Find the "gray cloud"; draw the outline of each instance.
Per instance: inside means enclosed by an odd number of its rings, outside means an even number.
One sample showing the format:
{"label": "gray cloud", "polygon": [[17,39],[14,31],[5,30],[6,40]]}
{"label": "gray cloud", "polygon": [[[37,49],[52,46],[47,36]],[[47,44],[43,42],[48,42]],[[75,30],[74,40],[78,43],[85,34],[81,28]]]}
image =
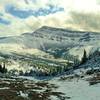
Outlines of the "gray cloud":
{"label": "gray cloud", "polygon": [[100,5],[100,0],[96,0],[97,4]]}
{"label": "gray cloud", "polygon": [[67,22],[73,26],[71,27],[76,27],[77,26],[79,30],[92,31],[97,31],[98,32],[99,31],[100,33],[100,14],[94,13],[96,14],[92,13],[87,13],[75,12],[71,12],[71,20],[70,20]]}

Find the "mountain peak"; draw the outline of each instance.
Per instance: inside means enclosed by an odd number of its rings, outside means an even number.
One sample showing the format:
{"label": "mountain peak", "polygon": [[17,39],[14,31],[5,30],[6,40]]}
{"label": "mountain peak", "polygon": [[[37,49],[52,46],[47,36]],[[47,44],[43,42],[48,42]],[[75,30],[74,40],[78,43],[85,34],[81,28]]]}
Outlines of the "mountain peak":
{"label": "mountain peak", "polygon": [[98,33],[100,34],[100,32],[96,32],[88,31],[82,31],[74,30],[66,28],[57,27],[47,26],[42,26],[42,27],[36,30],[36,31],[40,30],[38,31],[45,30],[58,31],[64,32],[75,33],[83,33],[81,34],[88,33],[95,34],[95,33],[99,34]]}
{"label": "mountain peak", "polygon": [[39,29],[54,29],[59,30],[63,29],[64,30],[68,30],[63,28],[57,27],[47,26],[43,26]]}

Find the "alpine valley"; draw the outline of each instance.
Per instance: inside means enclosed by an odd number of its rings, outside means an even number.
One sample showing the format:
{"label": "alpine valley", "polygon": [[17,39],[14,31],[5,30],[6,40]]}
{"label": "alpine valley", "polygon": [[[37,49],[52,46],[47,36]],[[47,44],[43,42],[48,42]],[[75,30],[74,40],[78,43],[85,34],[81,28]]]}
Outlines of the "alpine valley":
{"label": "alpine valley", "polygon": [[90,32],[74,31],[65,29],[49,27],[48,26],[44,26],[32,33],[23,33],[22,35],[18,36],[0,37],[0,100],[69,100],[100,100],[100,33]]}
{"label": "alpine valley", "polygon": [[90,32],[74,31],[65,29],[49,27],[48,26],[44,26],[39,29],[38,28],[35,32],[29,33],[23,33],[22,35],[18,36],[0,37],[0,60],[2,67],[3,65],[6,67],[10,74],[22,75],[41,76],[49,76],[53,75],[53,76],[61,74],[66,73],[66,70],[69,73],[71,69],[76,69],[82,67],[86,68],[91,67],[100,67],[100,33]]}

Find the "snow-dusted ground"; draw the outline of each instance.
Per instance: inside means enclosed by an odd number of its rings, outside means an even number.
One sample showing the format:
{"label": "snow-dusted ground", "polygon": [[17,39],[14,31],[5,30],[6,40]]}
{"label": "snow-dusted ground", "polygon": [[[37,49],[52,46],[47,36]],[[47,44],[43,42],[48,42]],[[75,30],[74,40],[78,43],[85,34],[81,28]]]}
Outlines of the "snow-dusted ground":
{"label": "snow-dusted ground", "polygon": [[[41,95],[42,97],[40,98],[44,98],[46,96],[46,98],[50,98],[45,100],[99,100],[100,100],[100,83],[98,84],[93,85],[89,85],[88,81],[84,80],[88,77],[91,77],[89,76],[84,77],[86,78],[77,79],[79,78],[74,78],[70,80],[63,80],[59,77],[56,77],[50,80],[40,80],[36,79],[33,77],[27,77],[21,76],[19,77],[15,77],[13,81],[13,79],[0,78],[1,82],[0,92],[1,94],[4,93],[3,95],[5,95],[5,91],[10,95],[8,91],[10,91],[12,93],[11,90],[16,90],[16,87],[17,85],[18,89],[17,91],[16,91],[17,95],[22,97],[26,99],[24,100],[27,100],[28,97],[29,99],[30,93],[34,93],[31,95],[37,96],[38,98],[35,100],[41,100],[39,99],[38,99],[40,95],[41,94],[43,95]],[[32,100],[34,99],[30,99],[28,100]],[[66,77],[66,76],[67,75],[63,76]],[[16,85],[15,87],[15,82],[16,84]],[[5,86],[2,85],[6,84],[5,85]],[[15,96],[14,95],[14,94],[11,95]],[[10,81],[10,85],[9,83]],[[13,85],[13,89],[12,87]],[[46,99],[42,99],[44,100]]]}
{"label": "snow-dusted ground", "polygon": [[[100,83],[98,84],[93,85],[89,85],[89,82],[84,79],[79,79],[79,80],[76,78],[73,79],[69,81],[67,80],[60,80],[60,78],[58,77],[56,78],[52,78],[54,79],[47,81],[51,84],[54,84],[59,87],[52,91],[56,92],[60,92],[64,93],[66,97],[72,97],[68,99],[71,100],[100,100]],[[55,96],[51,96],[50,99],[51,100],[61,100]],[[39,81],[35,79],[31,77],[32,78],[27,78],[30,80]],[[84,78],[86,78],[91,76],[87,76]],[[65,100],[67,100],[66,98]]]}
{"label": "snow-dusted ground", "polygon": [[[71,81],[66,81],[68,80],[63,81],[57,80],[59,79],[55,79],[48,81],[53,84],[55,84],[60,87],[58,88],[54,91],[59,91],[64,93],[67,95],[65,96],[72,97],[68,100],[100,100],[100,84],[98,84],[90,86],[88,82],[84,80],[81,79],[77,81],[77,79],[75,79]],[[56,98],[54,97],[50,97],[53,99],[51,100],[56,100],[52,98]],[[59,100],[58,98],[57,100]]]}
{"label": "snow-dusted ground", "polygon": [[10,87],[2,87],[4,88],[0,88],[0,90],[10,89],[8,88]]}

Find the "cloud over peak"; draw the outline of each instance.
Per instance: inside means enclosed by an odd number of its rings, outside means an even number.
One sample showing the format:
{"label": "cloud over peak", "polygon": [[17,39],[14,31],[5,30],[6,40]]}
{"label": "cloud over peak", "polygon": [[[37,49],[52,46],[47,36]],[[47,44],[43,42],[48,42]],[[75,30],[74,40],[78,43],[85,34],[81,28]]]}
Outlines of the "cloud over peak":
{"label": "cloud over peak", "polygon": [[9,35],[19,35],[25,32],[32,32],[40,27],[45,25],[54,27],[71,28],[69,29],[92,31],[100,31],[99,25],[100,21],[99,20],[100,14],[97,13],[100,12],[100,0],[19,0],[21,1],[15,0],[0,0],[0,36]]}

